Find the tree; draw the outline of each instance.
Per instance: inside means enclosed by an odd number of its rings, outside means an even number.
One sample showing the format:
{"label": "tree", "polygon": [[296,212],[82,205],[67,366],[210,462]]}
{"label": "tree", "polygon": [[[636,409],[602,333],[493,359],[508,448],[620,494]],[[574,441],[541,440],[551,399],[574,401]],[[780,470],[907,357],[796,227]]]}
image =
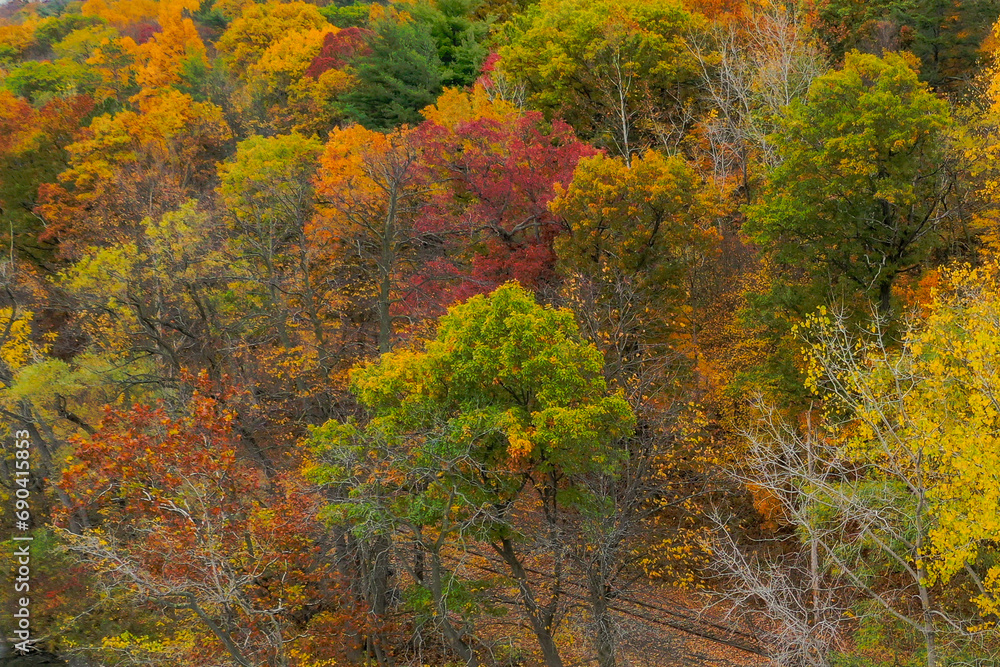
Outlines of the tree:
{"label": "tree", "polygon": [[827,70],[827,65],[810,33],[800,11],[780,3],[764,5],[749,3],[731,20],[713,22],[707,30],[693,34],[689,39],[701,73],[702,88],[711,104],[709,111],[703,116],[693,134],[702,140],[695,153],[707,162],[718,188],[742,188],[747,201],[752,201],[751,187],[780,161],[769,137],[777,132],[782,112],[793,100],[803,98],[813,80]]}
{"label": "tree", "polygon": [[28,15],[21,21],[9,21],[0,27],[0,57],[5,60],[19,57],[36,44],[36,37],[35,33],[39,23],[37,17]]}
{"label": "tree", "polygon": [[419,110],[434,102],[442,89],[442,67],[437,49],[427,24],[411,20],[407,15],[388,13],[370,25],[373,32],[368,44],[369,50],[353,62],[353,73],[357,80],[357,84],[340,98],[346,114],[351,119],[372,130],[387,131],[402,125],[416,125],[420,120]]}
{"label": "tree", "polygon": [[403,275],[412,268],[421,235],[414,225],[415,217],[430,190],[419,164],[419,151],[410,132],[403,130],[384,135],[356,125],[332,132],[321,159],[316,185],[320,214],[309,232],[320,256],[345,267],[360,264],[353,290],[360,300],[374,299],[374,309],[378,323],[377,336],[379,353],[388,352],[393,344],[393,306],[404,298]]}
{"label": "tree", "polygon": [[[69,366],[86,377],[106,377],[106,382],[131,400],[151,400],[147,394],[173,390],[188,367],[214,367],[216,376],[222,371],[214,350],[229,332],[226,320],[219,313],[225,308],[218,279],[226,264],[217,242],[210,243],[205,240],[219,226],[190,201],[156,219],[146,218],[140,225],[141,233],[115,246],[92,249],[52,280],[73,313],[73,332],[80,347]],[[235,274],[239,267],[228,265]]]}
{"label": "tree", "polygon": [[[739,555],[732,547],[718,550],[733,574],[769,604],[770,611],[784,623],[785,649],[794,648],[815,664],[829,663],[823,650],[837,643],[843,610],[850,608],[868,633],[895,624],[904,630],[897,651],[921,651],[928,667],[934,667],[950,657],[987,654],[997,611],[999,571],[995,565],[995,540],[1000,531],[996,502],[1000,487],[996,471],[1000,417],[995,401],[997,380],[993,369],[1000,358],[997,342],[1000,267],[994,258],[980,268],[960,267],[945,273],[939,293],[927,304],[927,319],[912,321],[899,342],[877,325],[860,334],[841,317],[829,317],[824,310],[808,318],[797,332],[806,342],[807,383],[823,403],[822,422],[797,428],[767,408],[748,432],[750,452],[744,480],[778,506],[777,517],[794,527],[805,552],[799,574]],[[774,582],[783,580],[801,587],[799,596]],[[769,580],[763,574],[785,572]]]}
{"label": "tree", "polygon": [[314,284],[305,229],[313,214],[313,179],[322,147],[318,141],[295,134],[276,137],[252,137],[240,143],[233,160],[221,166],[219,191],[229,219],[237,234],[233,244],[240,257],[255,266],[260,284],[267,292],[279,340],[286,348],[292,345],[288,324],[298,318],[292,313],[301,308],[311,326],[323,366],[330,363],[330,353],[326,347],[326,333],[321,313],[325,299]]}
{"label": "tree", "polygon": [[[926,515],[914,558],[926,585],[947,581],[978,563],[977,556],[990,546],[1000,528],[1000,518],[990,500],[1000,493],[1000,482],[993,461],[1000,449],[995,444],[1000,436],[1000,413],[994,400],[998,378],[992,370],[1000,357],[997,341],[1000,266],[994,256],[978,269],[958,267],[945,273],[941,288],[930,303],[925,321],[912,323],[898,348],[889,344],[879,328],[869,340],[853,338],[840,323],[820,323],[819,343],[812,343],[810,377],[813,388],[826,393],[854,425],[849,440],[853,454],[882,467],[892,462],[907,476],[909,491],[925,487],[917,499]],[[996,613],[996,586],[1000,571],[991,565],[977,599],[987,613]]]}
{"label": "tree", "polygon": [[[745,615],[759,614],[771,621],[762,635],[772,659],[783,664],[800,664],[815,667],[829,667],[835,650],[842,647],[848,616],[858,616],[857,596],[852,595],[851,576],[866,586],[873,585],[874,568],[865,568],[865,559],[887,566],[896,574],[895,563],[886,564],[884,558],[892,558],[894,543],[887,553],[865,548],[873,545],[863,531],[872,531],[883,539],[886,531],[904,530],[909,517],[907,504],[895,505],[899,498],[877,492],[862,472],[858,480],[851,477],[859,470],[838,457],[835,445],[809,423],[803,430],[783,420],[777,410],[759,404],[745,435],[747,447],[741,464],[733,470],[735,480],[753,495],[755,507],[772,530],[788,526],[796,531],[787,544],[775,545],[784,535],[751,542],[740,538],[740,525],[747,517],[715,515],[719,532],[713,541],[712,556],[715,569],[723,577],[722,595]],[[863,527],[861,536],[837,529],[855,520]],[[860,622],[868,623],[872,617],[866,609]],[[842,558],[839,566],[833,562],[832,551]],[[893,502],[888,508],[879,507],[878,502]],[[868,589],[875,595],[876,584]]]}
{"label": "tree", "polygon": [[343,69],[344,63],[337,63],[340,69],[333,67],[334,59],[328,57],[324,68],[315,67],[316,63],[326,48],[340,43],[346,51],[353,46],[350,39],[338,39],[338,29],[331,26],[298,32],[290,32],[275,40],[263,53],[246,74],[248,90],[255,103],[266,113],[272,127],[311,131],[317,134],[325,134],[341,114],[334,109],[337,97],[348,89],[353,81],[348,73]]}
{"label": "tree", "polygon": [[487,52],[482,43],[489,29],[487,22],[470,17],[471,10],[477,7],[477,3],[470,0],[447,0],[435,3],[421,2],[413,5],[410,10],[416,21],[429,25],[431,35],[437,46],[438,55],[442,70],[442,86],[466,87],[472,84],[478,77]]}
{"label": "tree", "polygon": [[[314,183],[324,146],[316,139],[292,134],[269,137],[254,136],[239,143],[234,158],[220,167],[219,193],[228,232],[222,246],[231,266],[212,282],[233,288],[220,319],[240,343],[233,355],[236,368],[230,371],[253,396],[241,409],[241,417],[255,416],[256,430],[287,420],[300,424],[329,418],[335,402],[331,397],[344,390],[343,374],[358,351],[350,349],[356,334],[346,314],[351,311],[341,290],[351,285],[343,276],[341,261],[319,239],[327,240],[314,224],[317,211]],[[269,433],[290,444],[298,434],[286,432],[285,436]],[[283,419],[271,419],[282,413]]]}
{"label": "tree", "polygon": [[[241,665],[288,665],[295,645],[313,632],[309,622],[337,600],[323,565],[311,511],[314,501],[291,476],[265,481],[258,471],[241,458],[239,439],[232,432],[233,415],[223,407],[224,396],[209,398],[211,387],[202,380],[183,416],[171,417],[164,409],[138,405],[126,410],[109,410],[99,429],[88,439],[78,441],[73,463],[67,468],[60,485],[92,519],[92,525],[78,535],[63,533],[68,544],[112,590],[128,592],[136,603],[152,605],[181,623],[194,637],[177,639],[185,646],[188,661],[204,663],[220,660]],[[351,624],[344,618],[340,631]]]}
{"label": "tree", "polygon": [[210,103],[195,102],[191,97],[171,88],[164,88],[138,100],[138,109],[97,116],[83,133],[83,137],[66,148],[70,156],[70,167],[59,174],[59,183],[46,183],[40,188],[37,212],[47,225],[41,239],[58,244],[63,256],[79,255],[88,245],[128,241],[145,217],[155,217],[179,205],[208,181],[215,173],[214,159],[232,134],[219,108]]}
{"label": "tree", "polygon": [[[32,327],[35,317],[33,312],[25,310],[22,304],[24,285],[18,285],[13,265],[7,263],[4,268],[4,294],[3,305],[0,309],[0,415],[3,419],[4,435],[13,438],[15,431],[23,431],[35,442],[38,456],[31,479],[31,488],[39,497],[50,488],[50,484],[58,478],[67,437],[78,427],[72,423],[62,423],[56,406],[65,387],[57,382],[49,383],[42,392],[31,392],[33,371],[47,360],[44,349],[33,340]],[[14,461],[5,457],[1,465],[4,476],[2,484],[12,495],[15,488]],[[40,518],[49,514],[48,499],[43,499],[43,504],[36,509]],[[55,497],[66,509],[70,505],[68,497],[56,490]],[[79,517],[72,517],[73,525],[78,525]],[[69,414],[63,397],[62,408]]]}
{"label": "tree", "polygon": [[[329,321],[338,304],[315,278],[326,275],[311,264],[295,214],[312,211],[308,181],[281,182],[282,175],[314,169],[318,144],[299,138],[302,143],[262,139],[227,166],[226,185],[246,188],[224,194],[235,221],[200,210],[193,200],[161,216],[144,220],[132,241],[87,252],[54,282],[73,317],[66,329],[76,347],[70,360],[51,360],[47,374],[40,368],[36,392],[59,391],[88,423],[98,423],[97,407],[119,395],[133,401],[168,400],[172,405],[183,404],[185,369],[204,369],[212,380],[223,384],[225,376],[242,389],[230,398],[229,407],[238,417],[233,427],[260,466],[270,474],[282,467],[305,424],[328,419],[343,384],[338,373],[343,345],[338,346],[341,323]],[[272,177],[266,182],[254,180],[259,172],[242,170],[251,167]],[[287,157],[287,162],[265,160],[276,155]],[[83,394],[82,406],[74,407],[77,395]],[[105,394],[96,394],[96,387],[107,387]]]}
{"label": "tree", "polygon": [[[373,416],[364,428],[353,424],[329,425],[314,438],[318,453],[336,463],[325,468],[326,480],[343,484],[350,493],[335,509],[359,531],[372,524],[406,533],[406,539],[430,559],[430,569],[440,571],[442,546],[461,550],[468,539],[482,540],[499,556],[517,587],[523,610],[549,667],[563,665],[553,636],[562,592],[564,545],[560,536],[568,514],[587,512],[600,502],[581,481],[590,472],[615,470],[624,454],[614,444],[631,433],[635,419],[624,397],[607,393],[599,351],[581,338],[570,311],[542,308],[525,290],[510,284],[454,307],[440,320],[436,337],[418,349],[390,353],[352,373],[352,389]],[[532,542],[542,544],[553,570],[547,597],[527,570]],[[446,624],[449,601],[439,578],[415,576],[415,585],[428,588]],[[479,660],[461,632],[444,627],[454,648],[471,666]],[[520,519],[527,511],[534,519]]]}
{"label": "tree", "polygon": [[680,276],[711,243],[715,235],[711,229],[712,199],[693,169],[679,156],[667,156],[652,150],[633,160],[631,167],[623,159],[598,155],[581,160],[568,187],[559,186],[557,199],[551,204],[552,210],[562,218],[570,231],[557,245],[561,266],[567,271],[595,275],[606,269],[636,277],[637,284],[645,288],[680,289]]}
{"label": "tree", "polygon": [[744,231],[785,267],[803,269],[828,293],[835,289],[858,290],[875,298],[880,316],[890,316],[892,287],[898,275],[914,270],[937,243],[936,227],[949,212],[946,200],[954,185],[946,157],[947,131],[951,123],[946,104],[928,91],[904,56],[891,53],[884,59],[852,52],[841,69],[815,79],[804,102],[792,102],[781,125],[782,133],[773,137],[782,163],[773,171],[758,204],[748,207]]}
{"label": "tree", "polygon": [[834,58],[840,61],[851,48],[881,56],[885,51],[910,50],[920,61],[921,78],[938,90],[960,91],[962,87],[970,84],[982,58],[981,46],[988,35],[989,27],[998,19],[997,7],[991,2],[980,0],[958,3],[941,0],[919,0],[912,2],[901,2],[897,0],[880,0],[868,3],[857,3],[841,0],[810,3],[809,10],[812,26],[818,37],[824,42]]}
{"label": "tree", "polygon": [[[583,332],[603,352],[605,377],[611,387],[623,391],[637,417],[636,435],[623,442],[630,455],[613,474],[588,475],[587,482],[603,502],[565,530],[574,537],[573,559],[584,574],[598,665],[612,667],[623,659],[620,620],[613,614],[617,598],[625,593],[635,571],[683,585],[698,556],[700,495],[708,499],[711,473],[690,454],[694,447],[707,459],[715,454],[690,431],[697,429],[686,405],[703,400],[690,378],[697,360],[683,341],[688,331],[697,343],[697,331],[689,325],[694,296],[694,276],[710,262],[719,240],[713,225],[719,209],[717,196],[682,158],[650,150],[626,164],[625,159],[601,154],[580,160],[569,185],[559,187],[550,208],[568,230],[556,239],[557,268],[564,277],[561,294],[575,313]],[[684,550],[684,564],[671,556],[672,549]]]}
{"label": "tree", "polygon": [[695,26],[695,19],[678,3],[646,0],[621,4],[606,0],[548,0],[532,6],[511,24],[507,45],[500,49],[500,68],[510,76],[526,83],[531,104],[545,111],[548,117],[559,115],[572,125],[580,136],[610,150],[630,161],[632,155],[652,146],[675,149],[690,121],[690,106],[693,96],[694,65],[683,35]]}
{"label": "tree", "polygon": [[179,82],[182,63],[185,58],[205,58],[205,47],[192,20],[182,15],[184,10],[195,11],[201,4],[190,0],[159,0],[159,24],[162,30],[140,45],[129,37],[123,38],[123,47],[135,58],[136,80],[141,88],[149,91]]}
{"label": "tree", "polygon": [[215,45],[223,58],[212,66],[217,70],[221,64],[233,73],[227,84],[233,87],[218,102],[233,107],[229,120],[242,128],[241,135],[283,133],[297,131],[312,134],[325,134],[340,115],[334,107],[337,95],[343,91],[350,78],[340,69],[318,76],[306,76],[313,61],[320,53],[325,39],[333,37],[339,29],[328,23],[316,6],[305,2],[259,3],[250,2],[243,5]]}
{"label": "tree", "polygon": [[3,87],[35,104],[40,105],[55,97],[70,93],[92,94],[100,79],[93,69],[73,61],[65,61],[46,62],[27,61],[11,68],[5,77],[3,83]]}
{"label": "tree", "polygon": [[97,17],[91,17],[70,13],[57,17],[44,18],[36,30],[36,38],[39,47],[51,48],[53,54],[59,58],[68,58],[82,63],[91,55],[93,50],[105,39],[111,40],[119,36],[116,30]]}
{"label": "tree", "polygon": [[568,183],[580,158],[593,153],[563,122],[545,123],[539,112],[521,112],[503,100],[490,100],[484,88],[477,85],[471,94],[448,89],[435,104],[422,112],[428,119],[416,132],[424,151],[422,161],[443,182],[420,213],[418,225],[441,241],[441,255],[420,273],[426,296],[445,305],[477,293],[487,292],[513,279],[533,290],[552,282],[554,261],[553,240],[564,230],[548,207],[557,193],[558,183]]}
{"label": "tree", "polygon": [[52,46],[54,55],[59,59],[70,60],[81,63],[86,63],[99,49],[103,44],[111,42],[117,37],[117,32],[111,27],[104,25],[98,25],[78,29],[70,33],[63,39]]}
{"label": "tree", "polygon": [[242,10],[239,16],[230,23],[225,32],[216,43],[216,48],[227,57],[237,72],[250,73],[249,67],[258,61],[266,50],[274,43],[291,33],[300,33],[318,29],[329,29],[333,27],[326,20],[315,5],[298,1],[284,3],[272,2],[259,4],[250,2]]}
{"label": "tree", "polygon": [[664,343],[666,334],[673,328],[691,294],[690,276],[719,239],[711,224],[717,206],[712,194],[680,156],[667,157],[652,150],[634,158],[630,167],[624,159],[598,155],[581,160],[568,187],[559,187],[550,207],[570,231],[555,241],[559,270],[581,288],[593,292],[593,302],[582,317],[591,320],[607,313],[596,334],[613,375],[629,376],[628,369],[644,362],[639,352],[645,344]]}
{"label": "tree", "polygon": [[5,223],[0,235],[7,236],[5,246],[13,245],[26,256],[41,262],[52,250],[39,243],[37,238],[42,229],[42,222],[35,213],[40,185],[55,180],[58,174],[65,169],[69,158],[66,147],[76,139],[81,131],[80,124],[94,108],[94,99],[83,95],[52,99],[37,110],[4,90],[0,95],[0,131],[4,138],[0,143],[0,167],[6,175],[0,182],[0,217]]}
{"label": "tree", "polygon": [[80,9],[84,16],[93,16],[109,22],[119,28],[135,24],[148,19],[153,19],[159,15],[161,4],[169,4],[171,0],[162,1],[158,0],[86,0]]}

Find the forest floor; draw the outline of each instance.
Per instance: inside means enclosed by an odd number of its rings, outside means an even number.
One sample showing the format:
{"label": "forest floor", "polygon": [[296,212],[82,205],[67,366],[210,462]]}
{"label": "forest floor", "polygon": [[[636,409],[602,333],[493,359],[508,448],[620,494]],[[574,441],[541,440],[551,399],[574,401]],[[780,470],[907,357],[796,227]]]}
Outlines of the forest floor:
{"label": "forest floor", "polygon": [[[764,644],[758,640],[760,630],[749,626],[747,614],[738,614],[710,593],[645,582],[634,586],[616,597],[611,603],[621,634],[621,664],[631,667],[664,667],[706,665],[753,667],[770,664]],[[569,577],[561,592],[561,620],[556,639],[563,651],[566,667],[596,665],[592,648],[578,639],[593,635],[587,627],[590,621],[585,590],[577,583],[580,577]],[[519,616],[504,615],[485,619],[478,627],[483,638],[491,638],[500,651],[525,656],[537,645],[525,620]],[[488,557],[485,547],[470,559],[468,550],[461,564],[455,563],[463,576],[476,578],[505,576],[504,568],[497,558]],[[526,568],[533,578],[532,586],[540,596],[549,594],[552,577],[542,561]],[[512,582],[508,588],[499,587],[495,601],[499,608],[517,607],[518,590]]]}

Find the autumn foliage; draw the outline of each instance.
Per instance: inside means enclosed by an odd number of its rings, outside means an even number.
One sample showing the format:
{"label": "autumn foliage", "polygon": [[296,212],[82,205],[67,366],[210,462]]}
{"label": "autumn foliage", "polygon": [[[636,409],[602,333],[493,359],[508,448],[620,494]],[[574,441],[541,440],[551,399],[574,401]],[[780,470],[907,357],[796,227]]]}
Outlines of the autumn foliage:
{"label": "autumn foliage", "polygon": [[[109,410],[94,434],[78,446],[59,483],[71,502],[58,521],[64,524],[72,515],[85,529],[67,536],[69,548],[91,563],[99,575],[124,588],[134,602],[177,611],[192,634],[177,659],[210,661],[227,654],[241,664],[268,663],[294,650],[295,642],[314,633],[344,632],[353,625],[343,614],[336,576],[322,564],[319,526],[313,516],[317,500],[290,474],[269,477],[241,457],[239,438],[232,432],[234,415],[224,407],[225,397],[201,394],[211,388],[203,381],[198,384],[182,417],[171,418],[163,407],[135,405],[127,410]],[[342,619],[335,629],[324,614]]]}
{"label": "autumn foliage", "polygon": [[[0,437],[30,440],[31,476],[17,446],[0,455],[0,503],[16,506],[30,490],[30,522],[4,514],[5,538],[31,531],[33,628],[40,648],[80,665],[569,667],[716,662],[824,667],[970,664],[1000,657],[1000,490],[996,398],[1000,229],[1000,9],[985,0],[806,0],[798,4],[754,0],[108,0],[16,2],[0,4]],[[10,614],[0,624],[0,655],[10,653]]]}

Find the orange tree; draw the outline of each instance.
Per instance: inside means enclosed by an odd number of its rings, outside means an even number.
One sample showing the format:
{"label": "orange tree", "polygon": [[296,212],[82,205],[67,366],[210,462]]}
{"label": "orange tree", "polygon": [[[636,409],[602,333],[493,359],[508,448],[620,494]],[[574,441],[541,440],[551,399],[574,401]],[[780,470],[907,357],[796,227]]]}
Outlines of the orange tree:
{"label": "orange tree", "polygon": [[75,533],[62,531],[69,547],[114,594],[124,595],[174,621],[172,640],[163,646],[186,664],[231,660],[240,665],[291,665],[299,643],[310,641],[317,632],[346,630],[338,621],[338,593],[322,557],[317,524],[313,520],[314,500],[292,476],[265,476],[259,468],[248,464],[232,427],[233,415],[223,407],[226,397],[211,397],[206,381],[200,381],[183,416],[173,417],[162,407],[136,405],[126,410],[109,410],[99,429],[88,439],[79,441],[75,456],[66,469],[60,485],[73,500],[72,512],[84,517],[84,528]]}

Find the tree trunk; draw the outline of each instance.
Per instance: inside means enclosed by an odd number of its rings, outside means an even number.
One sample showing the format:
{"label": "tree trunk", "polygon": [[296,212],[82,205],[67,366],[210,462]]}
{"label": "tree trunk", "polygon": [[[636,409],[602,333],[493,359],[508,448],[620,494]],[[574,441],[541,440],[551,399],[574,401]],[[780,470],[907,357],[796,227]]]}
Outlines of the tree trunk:
{"label": "tree trunk", "polygon": [[603,576],[599,573],[593,573],[598,576],[589,576],[588,581],[590,589],[591,609],[594,617],[593,621],[595,625],[595,642],[599,667],[617,667],[616,655],[617,651],[617,640],[614,621],[611,616],[611,611],[608,604],[608,597]]}
{"label": "tree trunk", "polygon": [[881,318],[888,319],[891,315],[891,302],[892,280],[885,280],[879,284],[879,298],[878,313]]}
{"label": "tree trunk", "polygon": [[[926,653],[926,661],[927,667],[938,667],[938,659],[936,645],[936,632],[933,620],[933,609],[930,600],[929,592],[925,585],[919,585],[919,593],[923,610],[923,631]],[[922,578],[926,576],[926,569],[922,567],[918,569]]]}
{"label": "tree trunk", "polygon": [[465,640],[462,633],[453,626],[448,616],[448,608],[445,598],[440,553],[433,553],[431,558],[430,581],[430,588],[433,596],[439,624],[450,646],[465,662],[468,667],[479,667],[480,661],[474,650]]}
{"label": "tree trunk", "polygon": [[502,538],[499,545],[491,545],[499,553],[509,568],[513,578],[517,583],[523,605],[542,652],[546,667],[563,667],[563,663],[552,635],[551,625],[543,617],[543,610],[535,599],[528,576],[514,550],[511,540],[507,538]]}

